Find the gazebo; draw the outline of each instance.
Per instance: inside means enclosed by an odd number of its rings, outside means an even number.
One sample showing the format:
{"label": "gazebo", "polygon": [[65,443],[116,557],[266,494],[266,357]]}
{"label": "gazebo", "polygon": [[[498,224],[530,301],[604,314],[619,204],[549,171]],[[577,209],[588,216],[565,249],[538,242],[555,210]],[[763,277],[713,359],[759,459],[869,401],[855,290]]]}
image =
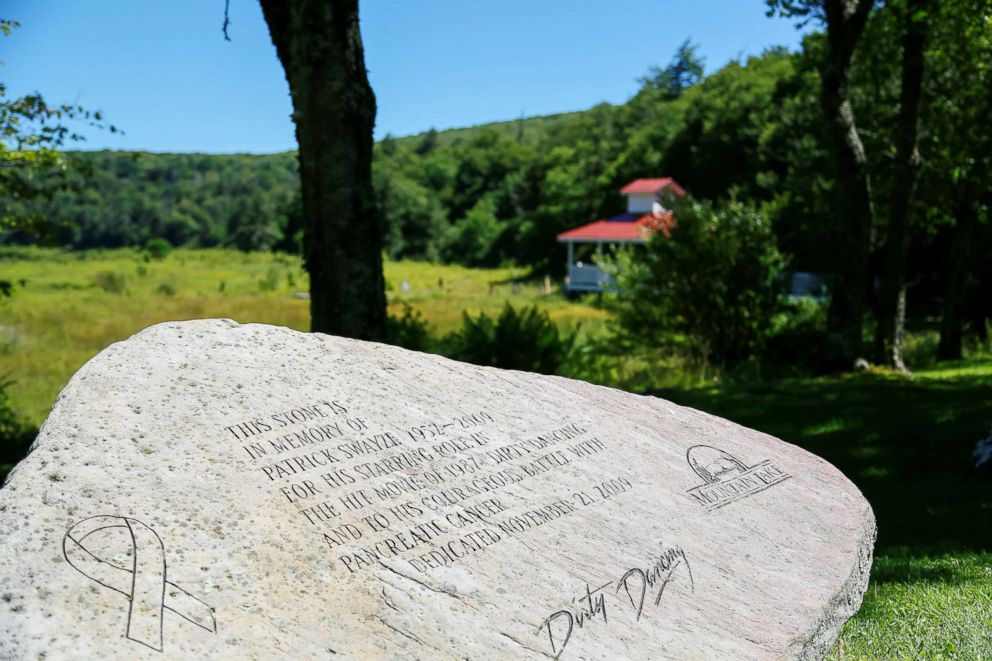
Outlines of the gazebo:
{"label": "gazebo", "polygon": [[[646,178],[633,180],[618,191],[627,198],[627,211],[617,216],[592,222],[559,234],[556,240],[567,245],[567,269],[566,292],[602,292],[612,287],[612,279],[597,265],[595,260],[602,257],[604,244],[644,244],[654,231],[662,231],[667,236],[675,223],[670,210],[672,199],[686,195],[684,189],[671,178]],[[580,253],[591,253],[587,257]]]}

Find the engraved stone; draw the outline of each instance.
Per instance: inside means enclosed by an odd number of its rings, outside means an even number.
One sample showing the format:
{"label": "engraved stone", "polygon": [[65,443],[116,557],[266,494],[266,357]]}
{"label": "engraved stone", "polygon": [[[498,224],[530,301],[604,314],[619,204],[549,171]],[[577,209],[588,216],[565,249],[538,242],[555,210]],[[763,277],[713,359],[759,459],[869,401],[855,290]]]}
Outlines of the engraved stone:
{"label": "engraved stone", "polygon": [[790,444],[692,409],[567,379],[478,367],[397,348],[267,326],[212,320],[159,324],[106,349],[80,369],[62,392],[30,453],[0,491],[0,658],[160,658],[683,659],[820,658],[830,649],[843,623],[858,609],[867,582],[875,533],[873,512],[855,486],[830,464]]}

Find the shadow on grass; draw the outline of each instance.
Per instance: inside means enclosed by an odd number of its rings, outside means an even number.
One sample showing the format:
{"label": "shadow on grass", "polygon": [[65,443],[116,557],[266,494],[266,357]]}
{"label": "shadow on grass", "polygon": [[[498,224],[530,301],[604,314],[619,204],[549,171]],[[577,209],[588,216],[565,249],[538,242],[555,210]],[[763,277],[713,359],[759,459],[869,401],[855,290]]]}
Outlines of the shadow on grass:
{"label": "shadow on grass", "polygon": [[992,577],[989,573],[992,566],[992,554],[984,553],[975,554],[967,553],[952,554],[937,556],[913,556],[911,549],[890,549],[888,555],[876,557],[870,578],[879,585],[894,583],[904,584],[935,583],[958,585],[973,583],[987,583]]}
{"label": "shadow on grass", "polygon": [[718,415],[773,435],[811,451],[834,464],[860,488],[873,507],[879,525],[877,554],[937,555],[964,551],[977,552],[992,550],[992,480],[975,473],[968,464],[973,447],[992,421],[992,362],[984,362],[988,369],[966,369],[952,378],[932,378],[923,373],[912,379],[868,374],[783,382],[771,385],[656,391],[652,394]]}

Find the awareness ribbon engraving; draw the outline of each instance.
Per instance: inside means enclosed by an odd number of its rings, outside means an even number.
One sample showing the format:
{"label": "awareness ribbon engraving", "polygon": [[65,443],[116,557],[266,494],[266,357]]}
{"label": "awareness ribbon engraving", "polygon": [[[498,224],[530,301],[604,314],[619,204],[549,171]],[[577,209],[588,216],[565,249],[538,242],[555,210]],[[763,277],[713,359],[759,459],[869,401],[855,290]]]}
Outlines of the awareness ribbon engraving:
{"label": "awareness ribbon engraving", "polygon": [[[134,518],[108,515],[98,515],[77,522],[66,532],[63,542],[64,555],[68,563],[79,572],[96,582],[127,597],[130,603],[128,616],[126,637],[160,652],[163,650],[163,611],[168,610],[212,633],[216,633],[216,622],[212,608],[167,579],[164,545],[153,529]],[[98,553],[110,547],[104,542],[98,543],[99,538],[109,533],[118,536],[120,540],[131,545],[130,566],[114,557],[101,557]]]}

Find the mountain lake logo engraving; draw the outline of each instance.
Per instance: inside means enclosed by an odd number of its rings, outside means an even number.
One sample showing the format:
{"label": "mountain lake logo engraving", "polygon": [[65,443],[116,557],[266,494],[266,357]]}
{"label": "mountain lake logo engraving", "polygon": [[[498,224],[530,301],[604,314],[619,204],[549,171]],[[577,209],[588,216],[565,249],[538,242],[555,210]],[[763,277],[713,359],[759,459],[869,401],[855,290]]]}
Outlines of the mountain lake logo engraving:
{"label": "mountain lake logo engraving", "polygon": [[687,494],[707,511],[715,510],[758,493],[789,479],[791,476],[783,471],[770,460],[764,460],[752,466],[747,465],[725,451],[706,445],[695,445],[688,449],[686,455],[688,464],[704,482],[700,485],[688,490]]}

